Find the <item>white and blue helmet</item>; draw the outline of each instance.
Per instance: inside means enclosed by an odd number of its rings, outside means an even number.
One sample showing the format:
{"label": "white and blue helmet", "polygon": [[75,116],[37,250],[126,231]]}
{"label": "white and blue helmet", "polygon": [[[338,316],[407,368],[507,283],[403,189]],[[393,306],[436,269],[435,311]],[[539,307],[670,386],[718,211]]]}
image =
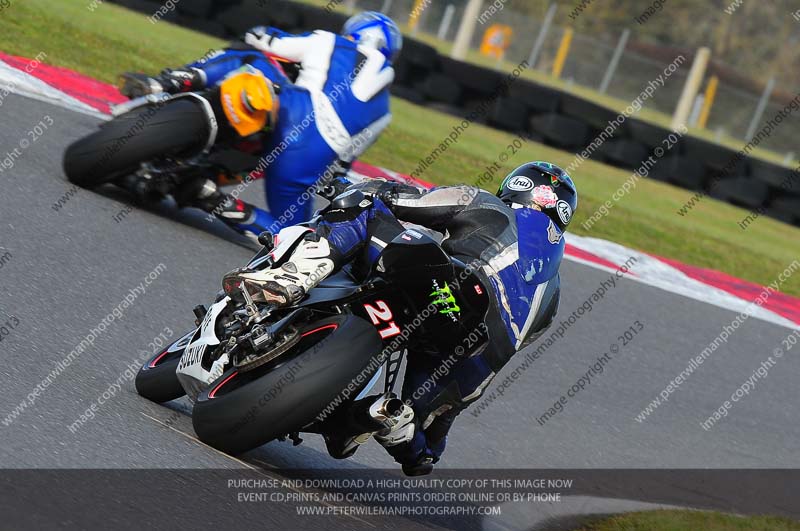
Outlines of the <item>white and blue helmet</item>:
{"label": "white and blue helmet", "polygon": [[343,26],[342,35],[351,38],[359,44],[369,46],[379,50],[391,61],[395,60],[402,48],[402,34],[394,21],[381,13],[372,11],[366,11],[351,17]]}

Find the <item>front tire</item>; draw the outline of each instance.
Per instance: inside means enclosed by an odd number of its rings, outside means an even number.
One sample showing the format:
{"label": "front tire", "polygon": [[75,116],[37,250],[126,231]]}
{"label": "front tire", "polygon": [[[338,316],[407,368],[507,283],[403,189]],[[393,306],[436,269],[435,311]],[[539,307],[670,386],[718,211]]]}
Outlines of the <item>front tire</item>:
{"label": "front tire", "polygon": [[140,369],[135,378],[135,386],[138,394],[156,403],[164,403],[184,396],[185,392],[177,377],[176,372],[183,350],[183,348],[174,352],[163,351],[147,360]]}
{"label": "front tire", "polygon": [[381,364],[372,361],[381,351],[382,343],[373,326],[362,319],[352,315],[339,315],[315,322],[301,330],[302,339],[295,349],[260,369],[242,373],[235,369],[229,370],[197,397],[192,416],[194,428],[200,440],[224,452],[236,454],[258,447],[278,437],[297,431],[311,423],[330,405],[345,402],[343,391],[353,384],[346,398],[352,400]]}

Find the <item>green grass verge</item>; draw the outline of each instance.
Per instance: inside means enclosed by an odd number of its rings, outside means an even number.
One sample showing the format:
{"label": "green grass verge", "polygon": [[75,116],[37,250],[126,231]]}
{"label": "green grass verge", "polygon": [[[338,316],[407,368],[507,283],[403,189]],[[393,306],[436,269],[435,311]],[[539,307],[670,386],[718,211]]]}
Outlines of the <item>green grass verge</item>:
{"label": "green grass verge", "polygon": [[[641,179],[631,193],[613,206],[609,214],[587,231],[580,225],[632,175],[628,172],[588,160],[572,174],[580,192],[580,205],[570,229],[575,233],[604,238],[651,253],[718,270],[761,284],[772,282],[787,265],[800,256],[800,229],[763,217],[756,220],[744,231],[736,224],[748,215],[746,211],[707,197],[685,218],[675,213],[693,193],[649,179]],[[17,0],[0,15],[0,32],[15,39],[6,39],[0,47],[4,52],[31,57],[42,51],[48,53],[45,62],[73,69],[112,83],[119,72],[126,70],[158,71],[167,66],[179,65],[201,56],[209,49],[224,44],[219,40],[162,22],[151,24],[144,15],[128,11],[112,4],[102,4],[93,13],[86,9],[89,0],[71,0],[55,4],[47,0]],[[421,177],[438,184],[481,183],[484,188],[494,190],[502,175],[517,165],[530,160],[545,159],[566,167],[574,159],[572,154],[528,141],[512,155],[507,148],[515,139],[512,135],[474,123]],[[408,173],[446,137],[461,120],[399,99],[393,99],[394,123],[364,157],[363,161]],[[784,292],[800,296],[800,278],[792,278],[783,285]],[[486,168],[496,163],[501,167],[489,181],[479,181]]]}
{"label": "green grass verge", "polygon": [[90,11],[91,0],[11,0],[11,5],[0,13],[0,33],[4,36],[0,49],[4,52],[33,58],[43,50],[46,54],[45,63],[66,67],[105,81],[116,83],[117,75],[124,70],[160,71],[166,66],[180,65],[201,57],[209,48],[222,46],[225,41],[160,22],[152,24],[144,14],[135,13],[108,3],[98,5],[94,11]]}
{"label": "green grass verge", "polygon": [[653,511],[629,513],[604,519],[580,528],[575,531],[695,531],[699,530],[708,531],[800,531],[800,523],[783,518],[767,516],[753,516],[743,517],[714,512],[675,510],[659,510]]}

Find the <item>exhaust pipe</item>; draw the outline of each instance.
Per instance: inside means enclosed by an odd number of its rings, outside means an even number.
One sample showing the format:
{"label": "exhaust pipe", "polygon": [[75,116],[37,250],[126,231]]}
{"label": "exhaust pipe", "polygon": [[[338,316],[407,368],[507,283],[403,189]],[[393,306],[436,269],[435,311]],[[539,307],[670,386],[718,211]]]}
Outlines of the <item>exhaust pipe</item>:
{"label": "exhaust pipe", "polygon": [[362,433],[367,432],[371,433],[383,430],[395,426],[399,421],[399,415],[402,413],[404,404],[400,399],[395,397],[389,398],[381,396],[376,399],[372,397],[365,398],[354,403],[349,412],[347,423],[352,431],[357,431]]}
{"label": "exhaust pipe", "polygon": [[394,397],[377,401],[369,408],[368,413],[372,419],[386,427],[391,427],[398,423],[398,418],[403,411],[404,403],[399,398]]}

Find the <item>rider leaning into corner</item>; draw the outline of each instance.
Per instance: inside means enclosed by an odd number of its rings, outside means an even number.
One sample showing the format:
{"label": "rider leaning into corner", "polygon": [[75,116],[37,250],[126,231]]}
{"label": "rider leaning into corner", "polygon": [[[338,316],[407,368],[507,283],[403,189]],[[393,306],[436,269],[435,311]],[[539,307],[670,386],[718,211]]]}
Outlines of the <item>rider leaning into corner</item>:
{"label": "rider leaning into corner", "polygon": [[[340,35],[320,30],[300,35],[291,35],[274,28],[259,27],[249,30],[243,40],[216,54],[175,70],[166,70],[156,77],[128,73],[123,75],[122,93],[131,98],[163,91],[173,93],[200,90],[221,83],[230,73],[244,69],[261,72],[271,81],[279,94],[278,113],[264,148],[262,160],[267,160],[265,188],[269,212],[222,193],[213,181],[208,180],[181,192],[176,198],[180,206],[194,206],[212,213],[240,232],[256,236],[267,229],[274,233],[284,227],[307,221],[313,213],[313,200],[299,205],[298,198],[321,179],[346,172],[350,164],[374,142],[391,121],[388,88],[395,78],[392,63],[402,48],[402,36],[395,22],[380,13],[365,12],[349,18]],[[275,57],[299,65],[299,74],[293,84],[269,57]]]}
{"label": "rider leaning into corner", "polygon": [[[381,265],[382,250],[396,237],[408,234],[401,221],[434,230],[444,236],[441,246],[450,257],[469,265],[483,285],[463,286],[443,272],[432,274],[440,289],[433,291],[434,303],[443,305],[433,324],[436,333],[425,335],[431,340],[409,352],[402,392],[404,405],[400,423],[374,435],[409,475],[428,474],[445,450],[446,436],[458,414],[481,396],[484,389],[512,356],[543,334],[557,312],[560,293],[559,267],[564,249],[563,234],[577,205],[577,192],[569,175],[556,165],[539,161],[521,165],[504,179],[496,196],[478,188],[463,186],[442,187],[425,192],[404,184],[376,181],[352,185],[324,211],[314,229],[294,230],[297,240],[288,261],[275,264],[274,268],[241,275],[260,285],[268,301],[278,306],[294,304],[323,279],[351,261]],[[463,302],[471,298],[468,290],[491,293],[489,309],[474,316]],[[349,457],[358,446],[345,447],[343,441],[325,440],[333,457]],[[457,359],[442,376],[437,370],[444,360],[456,353]],[[484,336],[471,349],[466,339],[474,331]],[[407,275],[418,279],[427,275]],[[287,228],[280,236],[293,232]]]}

